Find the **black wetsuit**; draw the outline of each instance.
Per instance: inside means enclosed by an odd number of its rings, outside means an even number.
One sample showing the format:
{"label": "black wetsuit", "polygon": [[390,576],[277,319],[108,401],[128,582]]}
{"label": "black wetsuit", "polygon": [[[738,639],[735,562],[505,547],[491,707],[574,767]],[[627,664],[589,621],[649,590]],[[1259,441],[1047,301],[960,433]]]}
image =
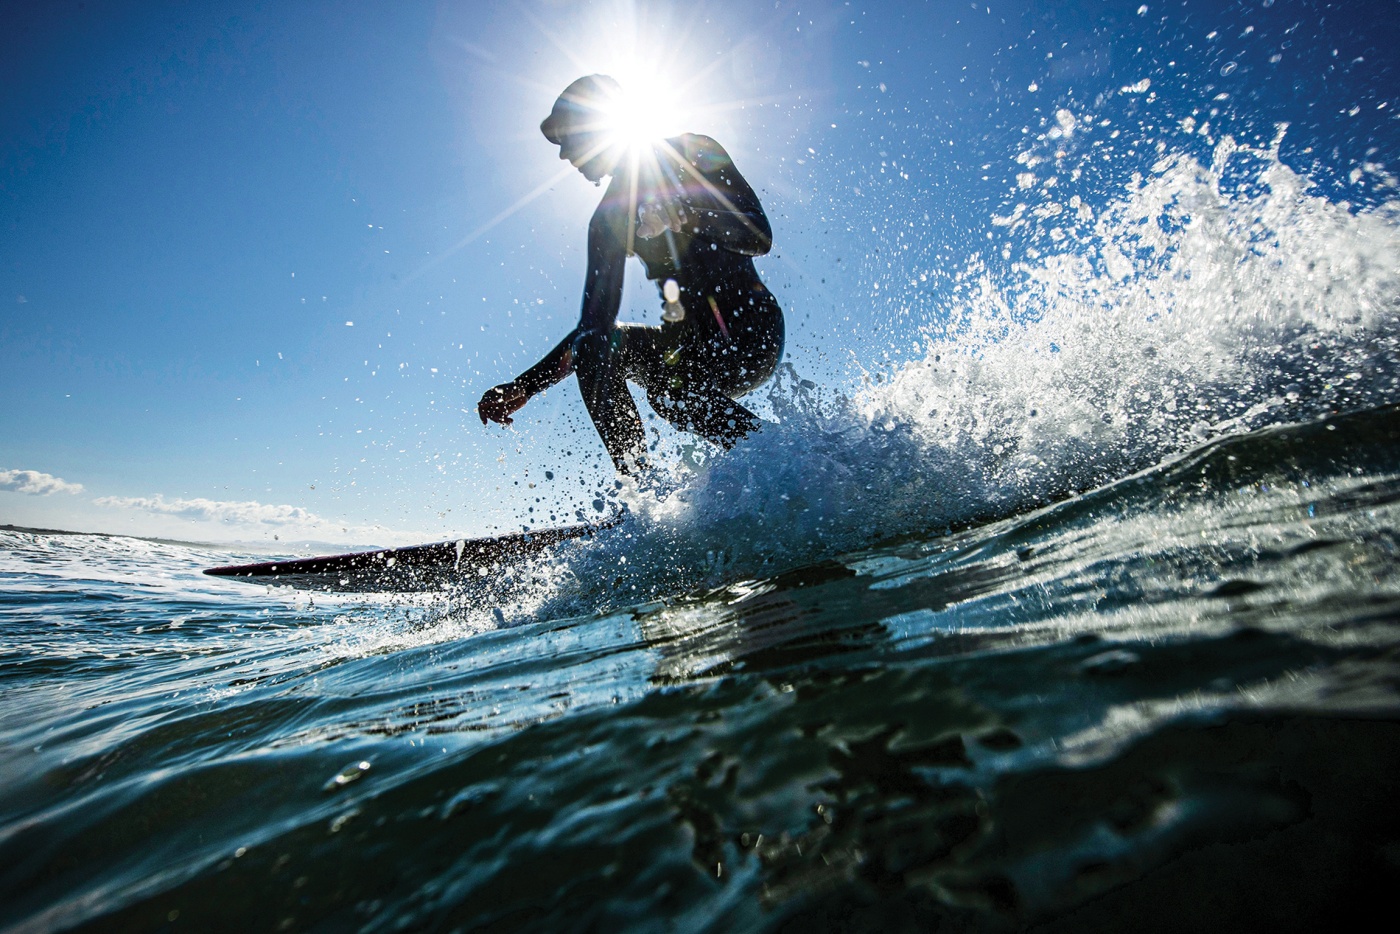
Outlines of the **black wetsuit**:
{"label": "black wetsuit", "polygon": [[[698,434],[727,448],[759,425],[758,418],[734,400],[772,376],[784,348],[784,322],[780,307],[759,278],[751,257],[769,252],[771,229],[757,197],[719,144],[705,136],[686,135],[657,144],[654,160],[643,156],[617,168],[606,194],[589,223],[588,272],[579,327],[514,383],[531,396],[576,371],[586,407],[615,464],[623,471],[644,453],[644,428],[624,381],[640,383],[654,409],[678,428]],[[676,281],[683,318],[657,326],[617,325],[626,256],[637,255],[662,294],[667,280]],[[674,226],[647,240],[637,236],[638,209],[666,211]]]}

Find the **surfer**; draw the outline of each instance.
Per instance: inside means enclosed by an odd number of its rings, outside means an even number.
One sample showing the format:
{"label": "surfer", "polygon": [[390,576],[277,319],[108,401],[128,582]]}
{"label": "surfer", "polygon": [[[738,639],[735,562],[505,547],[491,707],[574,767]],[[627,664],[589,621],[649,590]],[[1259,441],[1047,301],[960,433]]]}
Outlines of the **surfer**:
{"label": "surfer", "polygon": [[[512,415],[535,395],[575,373],[589,415],[618,471],[625,474],[645,464],[645,433],[626,380],[643,387],[651,407],[676,428],[699,435],[727,450],[761,424],[755,415],[735,400],[770,378],[781,358],[785,324],[780,307],[758,276],[752,258],[770,251],[772,230],[756,195],[717,141],[692,133],[640,146],[628,144],[609,131],[609,111],[621,98],[621,87],[609,76],[591,75],[569,84],[541,125],[542,133],[583,176],[596,184],[612,177],[587,229],[587,271],[579,324],[553,349],[519,377],[486,391],[477,407],[481,420],[511,425]],[[617,323],[627,256],[641,259],[647,278],[655,282],[663,305],[661,326]]]}

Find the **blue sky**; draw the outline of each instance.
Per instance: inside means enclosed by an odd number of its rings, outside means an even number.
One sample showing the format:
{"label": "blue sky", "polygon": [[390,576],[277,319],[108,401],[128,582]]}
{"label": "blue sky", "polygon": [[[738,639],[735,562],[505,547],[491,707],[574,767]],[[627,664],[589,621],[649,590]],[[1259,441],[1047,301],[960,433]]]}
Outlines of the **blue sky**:
{"label": "blue sky", "polygon": [[[852,387],[863,370],[914,356],[920,327],[939,321],[956,277],[1016,190],[1014,155],[1055,114],[1149,77],[1165,108],[1216,107],[1242,138],[1268,139],[1276,120],[1290,121],[1289,160],[1340,191],[1351,165],[1394,156],[1400,3],[1144,3],[788,2],[250,3],[7,3],[0,62],[0,523],[207,540],[401,542],[518,527],[549,512],[564,516],[612,477],[569,381],[522,411],[515,430],[481,427],[472,410],[481,391],[529,366],[577,320],[585,223],[600,192],[563,167],[536,128],[560,89],[578,75],[602,70],[686,87],[687,128],[717,137],[760,193],[775,227],[776,249],[759,267],[789,313],[788,363],[823,384]],[[657,321],[656,297],[632,269],[624,320]],[[1103,167],[1102,191],[1147,159],[1126,145]]]}

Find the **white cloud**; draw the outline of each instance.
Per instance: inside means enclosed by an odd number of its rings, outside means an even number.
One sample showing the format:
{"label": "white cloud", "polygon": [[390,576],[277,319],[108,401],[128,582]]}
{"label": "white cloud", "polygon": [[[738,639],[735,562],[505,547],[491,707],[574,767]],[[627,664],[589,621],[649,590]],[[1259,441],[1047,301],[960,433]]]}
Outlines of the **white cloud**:
{"label": "white cloud", "polygon": [[57,493],[78,494],[84,489],[81,484],[71,483],[48,474],[32,470],[0,470],[0,490],[38,496],[45,496]]}
{"label": "white cloud", "polygon": [[120,518],[101,518],[94,515],[83,520],[85,526],[110,526],[115,520],[121,527],[122,533],[158,537],[188,538],[195,535],[200,541],[231,540],[243,542],[266,542],[272,540],[386,546],[411,544],[426,540],[423,533],[360,525],[325,518],[298,506],[259,503],[255,501],[221,501],[202,498],[166,498],[162,493],[149,496],[104,496],[88,500],[91,504]]}
{"label": "white cloud", "polygon": [[245,525],[281,527],[294,525],[301,526],[330,524],[303,508],[287,505],[271,505],[250,501],[239,502],[210,500],[204,498],[168,500],[158,494],[152,497],[103,497],[92,500],[96,505],[110,508],[131,509],[162,515],[168,515],[193,520]]}

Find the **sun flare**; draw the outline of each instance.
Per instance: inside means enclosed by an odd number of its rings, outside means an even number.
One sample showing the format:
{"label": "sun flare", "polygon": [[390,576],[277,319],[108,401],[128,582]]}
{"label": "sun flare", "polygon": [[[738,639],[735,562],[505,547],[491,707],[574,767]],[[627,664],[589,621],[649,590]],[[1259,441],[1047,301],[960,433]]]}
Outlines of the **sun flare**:
{"label": "sun flare", "polygon": [[647,148],[671,135],[680,132],[684,117],[675,94],[668,83],[658,75],[652,75],[645,79],[619,80],[622,92],[604,104],[600,114],[601,129],[608,143],[632,150]]}
{"label": "sun flare", "polygon": [[692,20],[684,25],[651,14],[653,7],[640,8],[634,0],[599,0],[574,19],[547,19],[530,12],[528,5],[517,8],[557,54],[554,68],[521,84],[534,92],[536,106],[579,75],[607,75],[621,87],[614,100],[604,101],[591,96],[577,102],[587,115],[569,124],[583,137],[564,156],[570,164],[537,181],[534,186],[424,265],[425,269],[451,256],[555,188],[562,178],[589,164],[589,173],[605,175],[625,166],[659,165],[658,154],[668,152],[663,141],[687,132],[711,133],[722,129],[731,140],[727,119],[735,112],[770,100],[727,95],[733,57],[752,54],[744,42],[715,57],[698,53],[714,47],[714,39]]}

